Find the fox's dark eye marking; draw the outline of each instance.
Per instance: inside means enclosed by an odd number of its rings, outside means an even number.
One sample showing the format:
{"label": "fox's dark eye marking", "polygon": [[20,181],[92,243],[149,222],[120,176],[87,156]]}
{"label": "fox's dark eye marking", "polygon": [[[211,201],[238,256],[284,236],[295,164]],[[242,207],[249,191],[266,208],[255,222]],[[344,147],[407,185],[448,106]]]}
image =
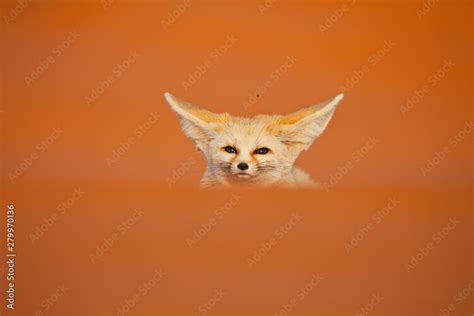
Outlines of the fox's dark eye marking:
{"label": "fox's dark eye marking", "polygon": [[263,147],[261,148],[259,148],[254,151],[254,154],[264,155],[268,153],[270,150],[269,148]]}
{"label": "fox's dark eye marking", "polygon": [[227,153],[231,153],[233,154],[237,152],[237,151],[234,147],[230,146],[227,146],[223,148]]}

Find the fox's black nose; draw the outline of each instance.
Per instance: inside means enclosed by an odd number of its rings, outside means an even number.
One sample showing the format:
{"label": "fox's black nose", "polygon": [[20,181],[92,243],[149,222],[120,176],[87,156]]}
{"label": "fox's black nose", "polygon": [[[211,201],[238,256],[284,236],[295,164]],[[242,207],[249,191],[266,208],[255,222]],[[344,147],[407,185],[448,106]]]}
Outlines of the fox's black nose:
{"label": "fox's black nose", "polygon": [[247,163],[244,163],[242,162],[238,164],[237,167],[241,170],[247,170],[249,167]]}

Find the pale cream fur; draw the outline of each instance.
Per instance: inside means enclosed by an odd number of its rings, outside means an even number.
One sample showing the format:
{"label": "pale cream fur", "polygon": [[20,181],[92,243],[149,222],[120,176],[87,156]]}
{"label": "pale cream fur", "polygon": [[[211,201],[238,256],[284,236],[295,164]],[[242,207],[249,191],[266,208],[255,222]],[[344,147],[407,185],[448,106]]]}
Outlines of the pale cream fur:
{"label": "pale cream fur", "polygon": [[[208,163],[207,168],[201,181],[201,187],[227,186],[244,184],[248,185],[290,187],[317,187],[316,183],[302,170],[294,166],[294,162],[302,151],[307,150],[316,138],[320,136],[327,126],[338,104],[343,98],[343,94],[338,95],[330,100],[308,107],[287,115],[259,115],[251,118],[232,116],[228,113],[216,114],[179,99],[169,93],[165,93],[166,100],[179,117],[183,132],[192,139],[198,150],[202,151]],[[269,152],[265,154],[256,154],[255,150],[260,148],[269,148]],[[248,169],[243,171],[236,166],[240,163],[248,164]],[[224,149],[228,146],[234,148],[237,153],[229,153]]]}

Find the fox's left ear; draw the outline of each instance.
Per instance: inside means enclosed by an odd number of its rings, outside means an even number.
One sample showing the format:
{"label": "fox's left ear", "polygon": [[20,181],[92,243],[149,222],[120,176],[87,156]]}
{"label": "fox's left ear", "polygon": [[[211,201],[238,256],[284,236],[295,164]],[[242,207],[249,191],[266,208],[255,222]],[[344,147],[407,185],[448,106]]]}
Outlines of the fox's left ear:
{"label": "fox's left ear", "polygon": [[201,108],[179,99],[167,92],[164,95],[172,110],[176,112],[180,121],[183,132],[190,138],[192,139],[198,150],[204,151],[207,145],[213,138],[216,132],[220,130],[224,124],[229,122],[231,118],[229,114],[226,113],[222,114],[217,114]]}
{"label": "fox's left ear", "polygon": [[337,106],[344,96],[343,94],[338,94],[338,95],[324,102],[302,109],[298,111],[278,118],[274,126],[275,130],[274,131],[280,140],[287,145],[294,145],[303,150],[307,149],[312,144],[315,139],[321,135],[327,126]]}

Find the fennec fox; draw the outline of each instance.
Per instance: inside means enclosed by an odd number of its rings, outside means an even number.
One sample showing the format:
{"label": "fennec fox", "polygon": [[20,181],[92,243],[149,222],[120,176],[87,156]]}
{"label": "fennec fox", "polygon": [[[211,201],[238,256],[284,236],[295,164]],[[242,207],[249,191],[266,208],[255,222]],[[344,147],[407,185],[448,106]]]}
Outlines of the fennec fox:
{"label": "fennec fox", "polygon": [[202,187],[228,186],[242,184],[248,184],[261,186],[297,187],[302,188],[318,186],[303,170],[294,166],[294,162],[303,150],[307,150],[316,138],[320,136],[327,126],[339,102],[343,99],[344,95],[340,94],[329,100],[300,110],[287,115],[258,115],[252,118],[232,116],[228,113],[216,114],[179,99],[169,93],[165,93],[165,99],[177,114],[183,131],[194,143],[198,150],[202,152],[207,160],[208,165],[201,182]]}

